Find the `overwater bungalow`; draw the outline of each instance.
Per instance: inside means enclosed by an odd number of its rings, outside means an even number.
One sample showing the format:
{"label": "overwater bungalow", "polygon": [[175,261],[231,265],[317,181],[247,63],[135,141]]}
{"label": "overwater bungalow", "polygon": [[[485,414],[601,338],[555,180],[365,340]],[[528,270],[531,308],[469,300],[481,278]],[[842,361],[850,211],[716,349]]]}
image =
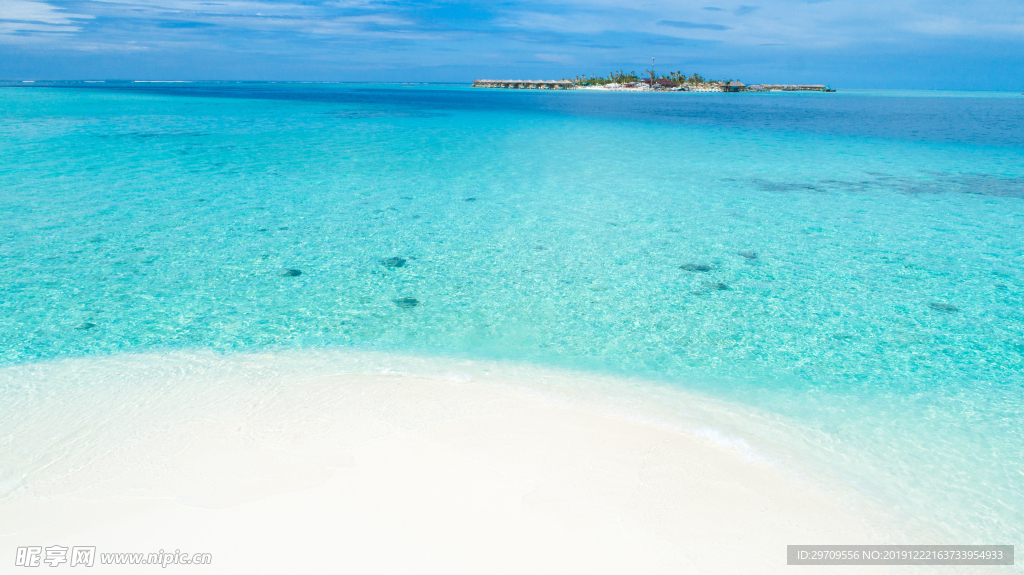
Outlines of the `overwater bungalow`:
{"label": "overwater bungalow", "polygon": [[537,80],[482,80],[473,81],[473,87],[498,88],[525,89],[569,89],[574,85],[572,81],[566,80],[553,80],[549,81]]}

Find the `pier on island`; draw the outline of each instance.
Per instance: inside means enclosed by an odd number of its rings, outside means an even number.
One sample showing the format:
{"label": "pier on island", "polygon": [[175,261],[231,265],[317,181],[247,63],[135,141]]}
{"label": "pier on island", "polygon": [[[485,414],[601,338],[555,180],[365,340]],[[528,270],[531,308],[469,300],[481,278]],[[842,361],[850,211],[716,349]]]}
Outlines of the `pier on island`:
{"label": "pier on island", "polygon": [[548,81],[540,80],[475,80],[472,87],[499,88],[522,89],[568,89],[573,87],[574,83],[568,80],[552,80]]}

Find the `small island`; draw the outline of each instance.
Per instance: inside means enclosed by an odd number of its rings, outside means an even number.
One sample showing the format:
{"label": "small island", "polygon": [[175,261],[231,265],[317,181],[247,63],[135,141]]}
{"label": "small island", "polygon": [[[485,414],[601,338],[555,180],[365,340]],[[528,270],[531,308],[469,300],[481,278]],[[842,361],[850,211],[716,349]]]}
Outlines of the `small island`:
{"label": "small island", "polygon": [[736,80],[709,80],[696,73],[688,76],[680,72],[672,72],[667,75],[657,75],[650,69],[645,77],[641,77],[634,72],[627,73],[620,71],[610,73],[607,77],[588,76],[578,76],[572,79],[552,80],[498,80],[478,79],[473,82],[473,87],[515,89],[576,89],[610,91],[663,91],[686,92],[749,92],[794,91],[836,92],[828,86],[821,84],[806,85],[780,84],[758,84],[748,85]]}

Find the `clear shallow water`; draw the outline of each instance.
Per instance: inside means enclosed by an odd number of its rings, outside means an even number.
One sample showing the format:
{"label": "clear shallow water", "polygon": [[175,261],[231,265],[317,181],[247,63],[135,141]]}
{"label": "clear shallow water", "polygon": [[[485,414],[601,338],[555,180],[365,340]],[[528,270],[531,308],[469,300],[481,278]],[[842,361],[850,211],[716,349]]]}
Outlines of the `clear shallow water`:
{"label": "clear shallow water", "polygon": [[339,347],[519,361],[657,379],[778,414],[816,438],[805,462],[855,485],[910,517],[926,517],[960,542],[1021,543],[1024,494],[1024,295],[1024,98],[872,93],[727,95],[520,92],[420,86],[163,84],[41,87],[0,87],[0,287],[0,361],[10,364],[92,354],[198,348],[225,351]]}

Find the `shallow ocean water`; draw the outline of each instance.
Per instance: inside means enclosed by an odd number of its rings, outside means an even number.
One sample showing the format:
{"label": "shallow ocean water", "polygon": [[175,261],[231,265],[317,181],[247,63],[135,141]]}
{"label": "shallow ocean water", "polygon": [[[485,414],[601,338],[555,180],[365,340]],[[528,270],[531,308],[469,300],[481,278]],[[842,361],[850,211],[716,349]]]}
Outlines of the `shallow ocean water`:
{"label": "shallow ocean water", "polygon": [[[939,526],[956,543],[1020,543],[1024,530],[1024,307],[1024,96],[861,92],[826,94],[654,94],[475,90],[464,87],[288,84],[140,84],[0,86],[0,291],[0,362],[12,366],[67,357],[204,348],[221,352],[337,348],[517,362],[648,379],[775,413],[816,440],[801,447],[807,467],[835,476],[904,514]],[[18,378],[6,378],[2,393],[21,394]]]}

